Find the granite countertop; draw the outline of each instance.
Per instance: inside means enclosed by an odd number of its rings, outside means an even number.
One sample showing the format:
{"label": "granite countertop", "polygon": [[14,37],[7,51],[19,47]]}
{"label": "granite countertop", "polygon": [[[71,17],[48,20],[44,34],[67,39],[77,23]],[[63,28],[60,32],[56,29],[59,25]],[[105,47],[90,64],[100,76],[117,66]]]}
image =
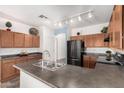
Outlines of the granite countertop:
{"label": "granite countertop", "polygon": [[[8,55],[1,55],[0,57],[1,59],[5,59],[14,58],[21,57],[20,54],[12,54]],[[43,54],[40,52],[31,52],[33,53],[28,53],[27,57],[28,56],[38,54]]]}
{"label": "granite countertop", "polygon": [[95,69],[91,69],[79,67],[77,66],[67,65],[55,71],[51,71],[37,67],[32,65],[35,62],[28,62],[26,63],[16,64],[15,67],[37,79],[47,84],[52,87],[65,88],[72,88],[70,87],[77,88],[113,88],[124,87],[124,68],[123,66],[113,65],[98,63],[96,65]]}

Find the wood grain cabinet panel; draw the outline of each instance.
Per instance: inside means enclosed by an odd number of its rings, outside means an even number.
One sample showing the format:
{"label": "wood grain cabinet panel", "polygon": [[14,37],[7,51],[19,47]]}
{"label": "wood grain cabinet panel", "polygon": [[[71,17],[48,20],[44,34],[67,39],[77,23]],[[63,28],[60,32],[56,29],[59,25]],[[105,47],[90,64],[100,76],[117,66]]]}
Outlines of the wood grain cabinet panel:
{"label": "wood grain cabinet panel", "polygon": [[14,33],[14,47],[17,48],[23,48],[24,47],[24,43],[25,35],[21,33]]}
{"label": "wood grain cabinet panel", "polygon": [[124,8],[123,10],[124,6],[122,5],[116,5],[113,10],[113,11],[109,25],[109,29],[110,39],[109,47],[112,48],[122,50],[124,49],[123,44],[123,25],[124,17],[123,16],[124,12]]}
{"label": "wood grain cabinet panel", "polygon": [[2,78],[2,64],[1,66],[2,62],[0,60],[0,81],[2,80],[1,76]]}
{"label": "wood grain cabinet panel", "polygon": [[83,58],[83,67],[90,68],[95,68],[96,62],[96,57],[91,55],[84,55]]}
{"label": "wood grain cabinet panel", "polygon": [[94,47],[94,40],[92,35],[86,35],[85,38],[85,46],[88,47]]}
{"label": "wood grain cabinet panel", "polygon": [[15,64],[15,60],[3,60],[2,63],[2,79],[6,79],[5,80],[15,75],[16,71],[16,69],[12,66]]}
{"label": "wood grain cabinet panel", "polygon": [[5,31],[0,31],[1,35],[1,48],[12,48],[13,46],[13,40],[14,40],[13,36],[13,32]]}
{"label": "wood grain cabinet panel", "polygon": [[71,40],[82,40],[83,42],[84,38],[81,34],[80,36],[71,36]]}
{"label": "wood grain cabinet panel", "polygon": [[32,48],[33,47],[32,44],[32,36],[30,35],[25,35],[25,44],[24,42],[25,48]]}
{"label": "wood grain cabinet panel", "polygon": [[36,48],[40,47],[40,37],[38,36],[32,36],[32,46]]}
{"label": "wood grain cabinet panel", "polygon": [[96,34],[94,37],[94,46],[97,47],[103,47],[107,46],[104,41],[105,37],[105,34]]}

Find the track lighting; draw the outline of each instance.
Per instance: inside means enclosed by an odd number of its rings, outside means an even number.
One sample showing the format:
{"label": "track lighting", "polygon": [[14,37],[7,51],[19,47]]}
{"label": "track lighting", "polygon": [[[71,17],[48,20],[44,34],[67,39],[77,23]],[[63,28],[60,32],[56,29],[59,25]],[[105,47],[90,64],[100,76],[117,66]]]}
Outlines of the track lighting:
{"label": "track lighting", "polygon": [[62,27],[62,23],[60,21],[58,25],[60,26],[58,27]]}
{"label": "track lighting", "polygon": [[78,20],[81,21],[82,21],[82,20],[81,16],[78,16]]}
{"label": "track lighting", "polygon": [[[62,25],[64,25],[64,24],[74,23],[75,19],[78,19],[78,21],[84,21],[84,20],[82,20],[82,17],[83,17],[83,19],[84,19],[85,17],[88,17],[90,19],[91,18],[94,16],[92,12],[93,12],[93,10],[89,10],[69,17],[67,17],[64,19],[56,23],[55,26],[57,26],[58,25],[59,27],[62,27]],[[85,16],[85,15],[87,15]]]}
{"label": "track lighting", "polygon": [[74,22],[71,18],[70,22],[73,23]]}
{"label": "track lighting", "polygon": [[88,15],[89,18],[92,18],[93,16],[91,12],[89,12]]}

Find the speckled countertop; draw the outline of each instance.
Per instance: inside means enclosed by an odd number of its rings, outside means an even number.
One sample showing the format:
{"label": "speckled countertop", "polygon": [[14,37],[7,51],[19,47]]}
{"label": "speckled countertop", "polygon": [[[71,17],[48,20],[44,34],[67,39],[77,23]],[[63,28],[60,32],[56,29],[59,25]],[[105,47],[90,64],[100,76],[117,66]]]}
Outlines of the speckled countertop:
{"label": "speckled countertop", "polygon": [[67,65],[55,71],[51,71],[37,67],[32,65],[33,62],[28,62],[26,63],[14,65],[17,66],[15,67],[21,70],[35,78],[47,84],[52,87],[65,88],[98,88],[115,88],[124,87],[124,68],[123,66],[113,65],[98,63],[96,65],[95,69],[91,69],[79,67],[77,66]]}
{"label": "speckled countertop", "polygon": [[[9,55],[0,55],[0,59],[9,59],[14,58],[21,57],[20,54],[11,54]],[[28,53],[27,57],[28,56],[37,54],[41,54],[42,56],[42,53],[40,52],[31,52],[33,53]]]}

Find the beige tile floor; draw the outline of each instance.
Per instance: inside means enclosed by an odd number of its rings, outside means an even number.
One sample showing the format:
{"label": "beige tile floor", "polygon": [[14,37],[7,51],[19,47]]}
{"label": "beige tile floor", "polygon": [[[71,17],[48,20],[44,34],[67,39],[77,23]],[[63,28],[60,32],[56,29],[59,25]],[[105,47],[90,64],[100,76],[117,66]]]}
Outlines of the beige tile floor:
{"label": "beige tile floor", "polygon": [[17,77],[13,79],[3,83],[0,83],[0,87],[3,88],[19,88],[20,82],[19,84],[20,80],[19,77]]}

